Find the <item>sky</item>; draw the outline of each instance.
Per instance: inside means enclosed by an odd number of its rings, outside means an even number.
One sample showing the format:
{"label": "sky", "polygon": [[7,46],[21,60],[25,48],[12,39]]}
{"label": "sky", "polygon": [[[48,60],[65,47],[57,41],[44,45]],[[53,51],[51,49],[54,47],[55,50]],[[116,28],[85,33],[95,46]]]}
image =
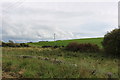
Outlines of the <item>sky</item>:
{"label": "sky", "polygon": [[56,40],[76,39],[85,38],[98,37],[102,37],[108,32],[106,31],[110,31],[113,29],[118,27],[118,2],[117,2],[110,0],[111,2],[101,2],[100,1],[96,2],[93,0],[92,1],[92,2],[82,2],[70,0],[69,2],[67,1],[56,1],[52,0],[50,1],[26,0],[15,0],[17,1],[12,0],[14,1],[9,1],[3,2],[1,7],[0,8],[2,10],[0,15],[2,16],[2,27],[0,32],[2,32],[2,40],[5,41],[12,40],[16,42],[22,42],[35,41],[39,41],[44,40],[42,41],[53,40],[54,38],[54,32],[55,34]]}
{"label": "sky", "polygon": [[120,0],[118,3],[118,25],[120,29]]}

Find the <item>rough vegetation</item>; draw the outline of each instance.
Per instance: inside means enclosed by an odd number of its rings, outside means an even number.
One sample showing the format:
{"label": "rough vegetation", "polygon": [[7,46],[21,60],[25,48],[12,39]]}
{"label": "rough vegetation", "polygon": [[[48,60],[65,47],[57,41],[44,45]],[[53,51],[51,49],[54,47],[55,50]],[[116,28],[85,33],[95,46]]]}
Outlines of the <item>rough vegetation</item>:
{"label": "rough vegetation", "polygon": [[29,47],[29,45],[24,43],[8,43],[2,42],[2,47]]}
{"label": "rough vegetation", "polygon": [[77,52],[75,51],[86,52],[99,52],[100,51],[99,46],[95,45],[97,44],[86,43],[82,43],[73,42],[69,43],[66,47],[66,50],[72,51]]}
{"label": "rough vegetation", "polygon": [[109,56],[109,57],[103,53],[97,53],[99,52],[93,53],[89,53],[73,52],[69,52],[65,50],[62,50],[58,48],[47,48],[29,47],[22,47],[18,48],[8,47],[3,47],[3,61],[2,65],[3,73],[3,78],[118,78],[118,59],[114,58],[116,57]]}
{"label": "rough vegetation", "polygon": [[102,43],[104,48],[106,52],[107,53],[109,54],[107,55],[113,54],[111,55],[118,56],[120,52],[120,29],[114,29],[113,31],[109,32],[105,35]]}

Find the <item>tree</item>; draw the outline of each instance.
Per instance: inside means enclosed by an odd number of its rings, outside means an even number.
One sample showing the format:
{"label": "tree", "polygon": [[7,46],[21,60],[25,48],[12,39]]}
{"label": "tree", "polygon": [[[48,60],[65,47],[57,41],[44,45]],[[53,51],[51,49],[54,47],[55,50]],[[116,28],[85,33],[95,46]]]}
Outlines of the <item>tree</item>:
{"label": "tree", "polygon": [[104,37],[102,44],[106,53],[116,55],[116,57],[119,53],[120,55],[120,29],[116,29],[112,30],[112,31],[107,33]]}
{"label": "tree", "polygon": [[15,43],[11,40],[9,40],[9,43]]}

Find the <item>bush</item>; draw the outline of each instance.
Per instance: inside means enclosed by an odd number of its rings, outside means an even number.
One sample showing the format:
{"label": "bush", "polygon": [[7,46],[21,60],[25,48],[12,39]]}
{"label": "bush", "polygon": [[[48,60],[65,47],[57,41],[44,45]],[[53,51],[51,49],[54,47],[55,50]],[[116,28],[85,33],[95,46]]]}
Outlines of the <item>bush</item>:
{"label": "bush", "polygon": [[20,43],[6,43],[2,42],[2,47],[31,47],[27,44],[23,43],[18,44]]}
{"label": "bush", "polygon": [[2,47],[6,47],[8,45],[6,43],[2,42]]}
{"label": "bush", "polygon": [[104,37],[102,44],[106,53],[115,55],[119,55],[117,54],[120,53],[120,29],[115,29],[112,31],[107,33]]}
{"label": "bush", "polygon": [[78,43],[74,42],[69,43],[66,47],[66,50],[73,51],[78,51]]}
{"label": "bush", "polygon": [[20,46],[23,47],[29,47],[29,45],[24,43],[20,43]]}
{"label": "bush", "polygon": [[77,52],[75,51],[86,52],[98,52],[100,50],[98,46],[94,44],[88,43],[84,43],[80,44],[76,42],[72,42],[70,43],[66,46],[66,50],[72,51]]}
{"label": "bush", "polygon": [[98,52],[99,51],[99,47],[97,45],[88,43],[84,43],[86,44],[79,44],[78,47],[79,51],[82,52]]}
{"label": "bush", "polygon": [[15,43],[6,43],[2,42],[2,47],[15,47],[16,46]]}

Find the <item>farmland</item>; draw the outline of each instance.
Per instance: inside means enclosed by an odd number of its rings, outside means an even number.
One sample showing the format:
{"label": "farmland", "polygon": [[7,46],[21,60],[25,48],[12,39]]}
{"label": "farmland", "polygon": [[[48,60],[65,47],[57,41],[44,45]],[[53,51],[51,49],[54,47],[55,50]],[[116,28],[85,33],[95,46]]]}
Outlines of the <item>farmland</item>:
{"label": "farmland", "polygon": [[98,45],[101,49],[102,47],[101,43],[102,39],[103,38],[92,38],[88,39],[82,39],[70,40],[51,42],[46,42],[26,43],[33,46],[29,47],[3,47],[2,50],[2,70],[3,72],[2,77],[5,78],[118,78],[118,60],[116,57],[112,56],[108,56],[108,54],[103,51],[92,53],[77,52],[67,51],[63,48],[41,48],[38,46],[49,45],[54,45],[54,43],[57,43],[57,45],[62,45],[66,46],[69,42],[73,42],[86,43],[94,43]]}
{"label": "farmland", "polygon": [[68,43],[73,42],[86,43],[91,43],[96,44],[101,47],[102,47],[101,43],[103,39],[104,38],[87,38],[83,39],[79,39],[65,40],[51,41],[50,42],[44,41],[39,42],[29,43],[28,44],[32,46],[39,46],[37,47],[42,46],[47,46],[45,45],[54,46],[54,45],[63,46],[61,45],[66,46]]}

